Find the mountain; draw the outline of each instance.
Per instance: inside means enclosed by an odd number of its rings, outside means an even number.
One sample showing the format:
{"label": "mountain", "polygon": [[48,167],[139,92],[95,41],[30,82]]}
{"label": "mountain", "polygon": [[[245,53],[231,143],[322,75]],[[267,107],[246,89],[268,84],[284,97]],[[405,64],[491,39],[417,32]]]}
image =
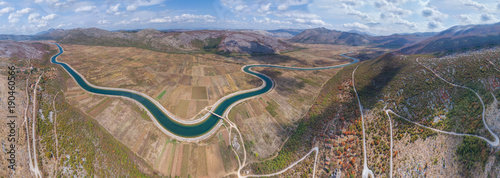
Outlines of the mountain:
{"label": "mountain", "polygon": [[313,29],[304,30],[303,32],[289,40],[291,42],[305,43],[312,44],[328,44],[347,45],[356,46],[367,45],[371,45],[376,47],[391,48],[400,48],[405,46],[410,45],[423,40],[435,34],[436,33],[422,33],[400,34],[395,34],[387,36],[373,36],[366,33],[355,30],[351,30],[350,32],[344,32],[335,30],[331,30],[324,28],[317,28]]}
{"label": "mountain", "polygon": [[400,49],[399,52],[403,54],[416,54],[433,53],[439,56],[444,54],[449,53],[474,49],[500,45],[500,23],[496,23],[497,24],[477,25],[454,26],[416,44]]}
{"label": "mountain", "polygon": [[438,33],[431,32],[428,32],[424,33],[417,33],[399,34],[395,34],[387,36],[375,36],[371,37],[372,43],[373,44],[377,47],[388,48],[399,48],[419,42],[437,34]]}
{"label": "mountain", "polygon": [[78,28],[71,30],[54,30],[35,36],[39,39],[53,39],[60,43],[73,44],[92,45],[125,46],[138,47],[160,51],[171,52],[208,52],[225,53],[248,54],[265,54],[278,53],[296,49],[288,43],[275,38],[256,33],[250,32],[223,30],[209,30],[187,31],[164,32],[153,29],[148,29],[137,31],[108,31],[96,28],[90,28],[86,29]]}
{"label": "mountain", "polygon": [[312,44],[329,44],[348,45],[355,46],[366,45],[372,43],[369,36],[356,33],[352,33],[333,30],[331,30],[324,28],[316,28],[314,29],[308,29],[288,40],[291,42],[303,43]]}

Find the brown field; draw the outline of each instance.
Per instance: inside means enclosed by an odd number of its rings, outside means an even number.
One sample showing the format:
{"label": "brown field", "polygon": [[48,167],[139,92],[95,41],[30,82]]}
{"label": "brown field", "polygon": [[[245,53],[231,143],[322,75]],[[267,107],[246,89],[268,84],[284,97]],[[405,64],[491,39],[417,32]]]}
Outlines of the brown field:
{"label": "brown field", "polygon": [[192,94],[191,98],[194,99],[208,99],[207,96],[207,92],[206,87],[193,87],[192,90]]}

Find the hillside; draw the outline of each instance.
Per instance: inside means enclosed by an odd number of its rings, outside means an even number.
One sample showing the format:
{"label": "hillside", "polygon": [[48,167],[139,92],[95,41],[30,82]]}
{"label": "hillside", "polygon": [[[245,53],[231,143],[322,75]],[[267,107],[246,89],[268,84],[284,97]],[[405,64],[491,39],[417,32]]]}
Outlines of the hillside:
{"label": "hillside", "polygon": [[[476,137],[465,137],[438,133],[414,124],[417,123],[447,132],[465,133],[492,139],[482,121],[482,105],[477,96],[469,90],[451,85],[436,77],[427,67],[435,71],[446,80],[456,84],[468,87],[479,93],[486,107],[486,123],[498,134],[500,122],[496,119],[498,112],[494,97],[500,98],[498,71],[500,48],[494,48],[451,55],[440,58],[434,58],[430,55],[414,55],[406,56],[391,52],[380,57],[344,68],[326,83],[313,105],[284,146],[276,158],[251,165],[257,173],[267,173],[282,169],[292,161],[297,159],[296,155],[302,155],[315,144],[324,147],[331,147],[331,151],[326,151],[322,157],[333,157],[318,165],[326,170],[340,169],[360,178],[363,163],[361,135],[361,116],[353,88],[355,84],[363,109],[366,134],[368,166],[375,173],[375,177],[388,176],[389,165],[387,157],[389,156],[390,134],[394,136],[394,177],[403,177],[407,175],[447,176],[482,177],[490,172],[484,172],[486,162],[492,165],[490,176],[494,177],[500,165],[496,163],[486,161],[498,159],[496,150],[488,149],[488,143]],[[409,122],[392,114],[392,132],[384,109],[389,109],[415,123]],[[353,75],[354,68],[359,67]]]}
{"label": "hillside", "polygon": [[330,44],[343,45],[358,46],[369,45],[377,47],[388,48],[398,48],[406,46],[423,40],[435,34],[436,33],[422,33],[400,34],[395,34],[387,36],[372,36],[358,31],[344,32],[335,30],[331,30],[324,28],[315,28],[306,30],[294,37],[288,40],[291,42],[294,42],[312,44]]}
{"label": "hillside", "polygon": [[142,30],[137,32],[129,32],[123,31],[119,32],[115,32],[94,28],[83,29],[79,28],[71,30],[54,30],[37,36],[37,38],[54,39],[59,43],[68,44],[96,45],[115,46],[124,46],[137,47],[167,52],[199,52],[222,53],[247,54],[269,54],[278,53],[296,49],[288,43],[271,37],[255,33],[223,30],[219,31],[209,30],[174,32],[162,32],[157,30],[151,29]]}
{"label": "hillside", "polygon": [[410,46],[404,48],[398,51],[404,54],[415,54],[436,53],[436,55],[443,55],[449,53],[492,46],[500,45],[500,23],[495,23],[497,24],[480,25],[455,26],[443,31],[436,35],[432,37]]}
{"label": "hillside", "polygon": [[2,40],[4,41],[0,41],[0,58],[7,58],[28,59],[42,59],[46,55],[50,53],[48,45],[40,43],[19,42],[8,40]]}
{"label": "hillside", "polygon": [[303,43],[312,44],[328,44],[347,45],[356,46],[365,45],[369,44],[371,40],[369,36],[355,33],[343,32],[334,30],[330,30],[325,28],[317,28],[311,29],[306,30],[290,39],[288,40],[291,42]]}

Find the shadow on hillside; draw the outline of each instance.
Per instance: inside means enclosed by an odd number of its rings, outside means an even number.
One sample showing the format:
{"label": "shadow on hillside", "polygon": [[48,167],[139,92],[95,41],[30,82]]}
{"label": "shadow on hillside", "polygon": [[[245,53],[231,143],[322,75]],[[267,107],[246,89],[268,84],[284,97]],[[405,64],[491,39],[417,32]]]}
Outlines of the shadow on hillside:
{"label": "shadow on hillside", "polygon": [[[358,93],[361,102],[364,108],[368,109],[372,109],[375,105],[380,98],[381,100],[382,90],[393,80],[396,75],[400,73],[403,67],[397,61],[393,61],[393,57],[385,56],[380,59],[369,66],[361,67],[356,71],[355,78]],[[379,70],[381,72],[373,76],[372,75],[378,72],[375,70]],[[381,69],[377,66],[381,65]],[[362,72],[359,70],[364,70]]]}

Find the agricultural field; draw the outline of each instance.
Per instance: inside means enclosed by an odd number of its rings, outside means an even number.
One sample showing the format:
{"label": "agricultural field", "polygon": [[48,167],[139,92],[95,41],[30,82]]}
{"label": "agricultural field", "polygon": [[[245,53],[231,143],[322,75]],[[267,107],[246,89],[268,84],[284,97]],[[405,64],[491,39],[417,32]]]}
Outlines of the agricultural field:
{"label": "agricultural field", "polygon": [[[322,53],[312,50],[301,50],[279,55],[243,56],[220,56],[209,54],[178,54],[154,52],[141,49],[121,47],[103,47],[72,45],[64,45],[65,51],[59,60],[69,63],[84,76],[91,75],[97,77],[86,79],[95,85],[113,87],[121,87],[143,92],[157,99],[170,111],[183,118],[196,118],[204,112],[199,112],[220,98],[232,92],[253,88],[262,84],[258,79],[243,73],[239,70],[244,63],[261,63],[265,61],[272,64],[291,66],[316,66],[318,60],[323,65],[338,65],[348,61],[339,55],[356,48],[344,48],[334,51],[328,46],[321,46]],[[181,143],[170,138],[157,129],[143,109],[130,100],[96,95],[83,90],[72,80],[66,80],[67,89],[64,94],[69,103],[91,116],[111,134],[147,162],[162,175],[208,177],[234,171],[238,165],[233,152],[227,147],[233,138],[228,138],[224,127],[210,139],[199,143]],[[306,113],[325,82],[341,69],[333,69],[318,71],[297,71],[280,69],[256,68],[255,70],[270,76],[277,83],[276,88],[269,93],[238,104],[229,114],[230,120],[234,121],[242,131],[249,154],[250,161],[259,162],[275,156],[296,127],[299,120]],[[196,160],[194,155],[206,155],[207,163],[197,163],[195,167],[185,165]],[[146,82],[141,83],[138,79],[146,76]],[[101,58],[106,58],[106,62],[114,65],[105,65]],[[148,61],[137,63],[138,59]],[[142,72],[136,76],[130,73]],[[123,60],[119,57],[129,56]],[[106,68],[97,64],[103,64]],[[221,161],[212,160],[216,158]]]}
{"label": "agricultural field", "polygon": [[158,100],[165,108],[181,118],[187,120],[193,119],[203,108],[213,104],[225,95],[238,91],[254,88],[260,84],[260,80],[244,73],[240,70],[242,66],[231,60],[214,54],[183,54],[165,53],[130,47],[114,47],[71,45],[61,45],[66,51],[57,59],[71,65],[84,76],[90,83],[100,86],[131,89],[148,95]]}

